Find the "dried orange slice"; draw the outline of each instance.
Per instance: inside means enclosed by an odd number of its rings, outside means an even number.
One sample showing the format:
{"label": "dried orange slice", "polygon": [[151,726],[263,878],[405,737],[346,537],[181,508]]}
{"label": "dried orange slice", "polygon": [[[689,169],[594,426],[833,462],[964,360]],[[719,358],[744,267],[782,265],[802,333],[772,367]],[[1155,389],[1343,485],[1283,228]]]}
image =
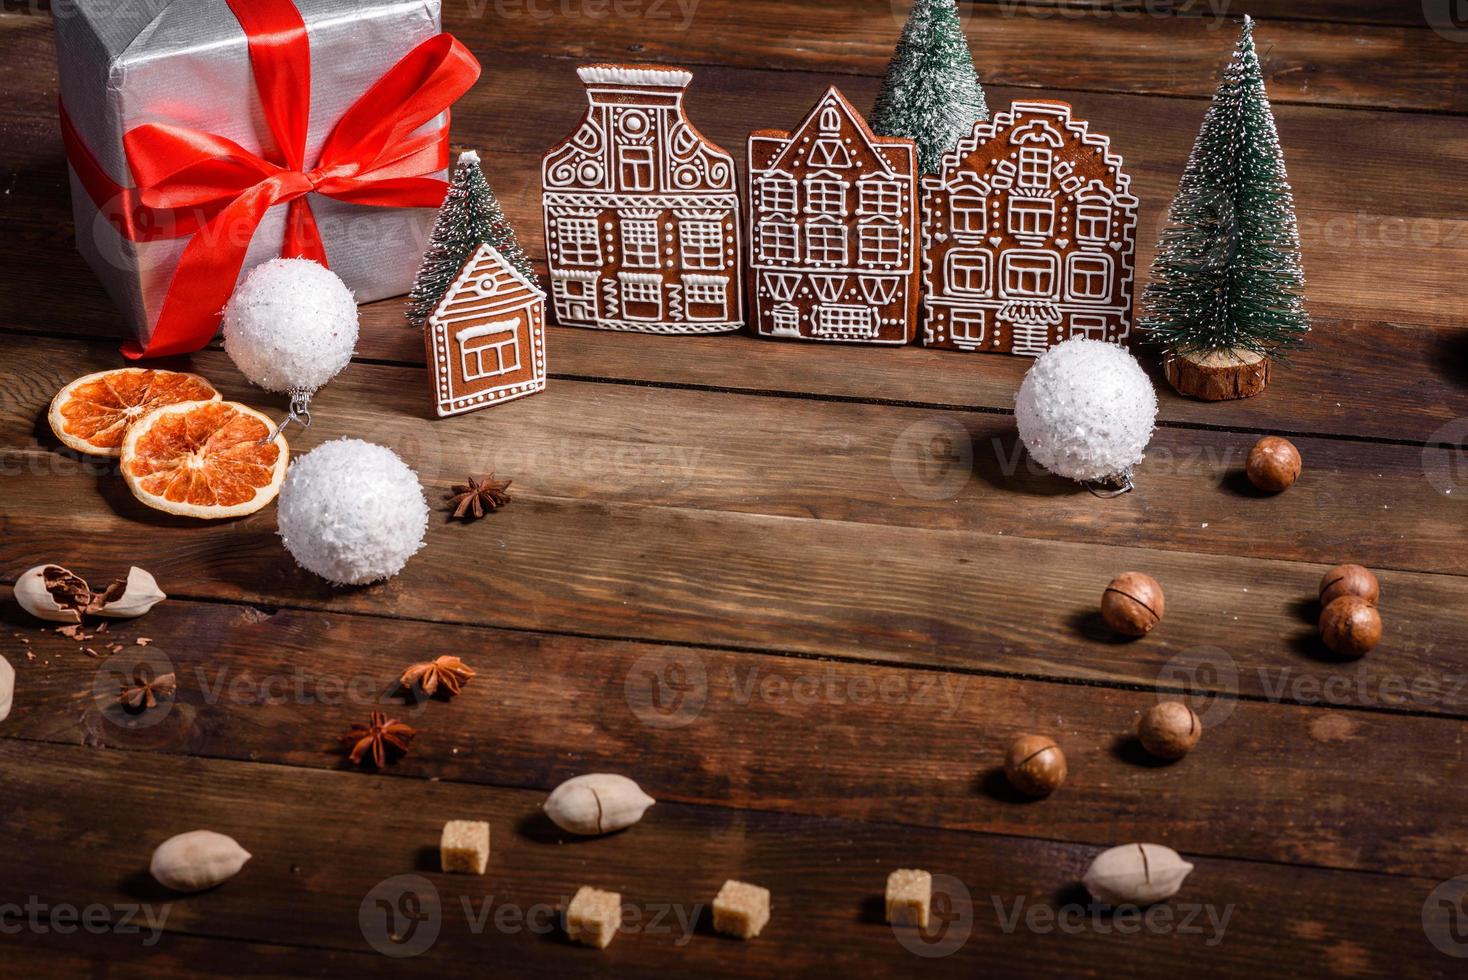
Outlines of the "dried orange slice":
{"label": "dried orange slice", "polygon": [[162,406],[141,417],[129,429],[121,447],[121,472],[131,491],[147,506],[172,514],[209,519],[235,517],[256,512],[276,497],[286,472],[289,450],[284,436],[265,442],[275,426],[267,416],[246,406],[226,401],[195,401]]}
{"label": "dried orange slice", "polygon": [[52,400],[48,418],[53,432],[64,445],[79,452],[102,456],[118,457],[128,426],[146,413],[163,405],[187,401],[218,400],[222,397],[206,379],[190,373],[140,368],[124,368],[86,375],[67,384]]}

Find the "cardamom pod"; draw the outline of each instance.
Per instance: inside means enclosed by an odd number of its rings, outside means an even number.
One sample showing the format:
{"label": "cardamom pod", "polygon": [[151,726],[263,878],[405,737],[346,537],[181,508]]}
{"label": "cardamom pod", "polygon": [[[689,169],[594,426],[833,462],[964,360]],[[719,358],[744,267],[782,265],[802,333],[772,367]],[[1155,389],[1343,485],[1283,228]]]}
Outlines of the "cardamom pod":
{"label": "cardamom pod", "polygon": [[647,808],[655,803],[631,778],[611,773],[590,773],[571,778],[558,786],[545,801],[544,810],[553,822],[566,831],[581,835],[594,835],[610,833],[631,826],[639,821]]}
{"label": "cardamom pod", "polygon": [[1093,861],[1082,880],[1089,892],[1099,900],[1109,904],[1146,906],[1170,897],[1178,892],[1193,866],[1182,859],[1177,852],[1165,846],[1149,843],[1133,843],[1112,848],[1101,853]]}
{"label": "cardamom pod", "polygon": [[210,888],[234,876],[252,856],[235,841],[226,835],[206,830],[197,830],[173,836],[157,847],[152,856],[149,872],[164,886],[179,892],[195,892]]}
{"label": "cardamom pod", "polygon": [[13,589],[16,600],[28,613],[43,620],[79,624],[84,615],[118,618],[134,618],[142,615],[166,597],[151,574],[135,566],[131,567],[127,579],[114,581],[100,592],[94,592],[85,580],[61,566],[48,564],[29,569],[18,578]]}

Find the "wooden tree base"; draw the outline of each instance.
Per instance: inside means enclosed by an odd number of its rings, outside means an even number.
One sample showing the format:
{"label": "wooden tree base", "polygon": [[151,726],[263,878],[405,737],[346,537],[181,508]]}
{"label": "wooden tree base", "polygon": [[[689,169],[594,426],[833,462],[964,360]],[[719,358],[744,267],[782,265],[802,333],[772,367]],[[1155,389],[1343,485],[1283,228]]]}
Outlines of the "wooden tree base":
{"label": "wooden tree base", "polygon": [[1225,350],[1202,353],[1168,354],[1163,359],[1164,373],[1168,380],[1181,394],[1209,401],[1233,400],[1251,397],[1263,391],[1269,382],[1271,363],[1269,359],[1255,352],[1239,350]]}

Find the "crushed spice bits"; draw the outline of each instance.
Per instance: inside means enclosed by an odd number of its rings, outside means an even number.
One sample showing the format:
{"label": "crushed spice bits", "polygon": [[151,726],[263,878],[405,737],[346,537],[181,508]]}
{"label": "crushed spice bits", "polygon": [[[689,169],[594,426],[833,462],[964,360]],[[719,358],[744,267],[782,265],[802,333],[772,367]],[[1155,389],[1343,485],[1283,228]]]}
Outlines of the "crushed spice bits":
{"label": "crushed spice bits", "polygon": [[467,478],[467,484],[453,484],[451,494],[446,498],[453,511],[453,517],[468,520],[480,518],[510,502],[513,498],[506,492],[512,481],[495,481],[493,472],[478,480],[472,477]]}
{"label": "crushed spice bits", "polygon": [[409,744],[418,732],[401,721],[387,718],[384,713],[373,711],[367,725],[353,725],[350,731],[340,737],[340,742],[352,746],[348,757],[353,764],[362,765],[369,755],[377,769],[383,769],[391,757],[397,757],[407,754]]}
{"label": "crushed spice bits", "polygon": [[177,689],[175,674],[170,672],[150,678],[140,666],[134,673],[131,684],[123,683],[117,700],[126,710],[139,711],[156,707],[159,702],[172,697]]}
{"label": "crushed spice bits", "polygon": [[400,685],[411,690],[417,684],[425,695],[432,697],[442,688],[449,696],[460,694],[462,686],[477,674],[457,656],[443,655],[432,661],[416,663],[407,668],[400,677]]}

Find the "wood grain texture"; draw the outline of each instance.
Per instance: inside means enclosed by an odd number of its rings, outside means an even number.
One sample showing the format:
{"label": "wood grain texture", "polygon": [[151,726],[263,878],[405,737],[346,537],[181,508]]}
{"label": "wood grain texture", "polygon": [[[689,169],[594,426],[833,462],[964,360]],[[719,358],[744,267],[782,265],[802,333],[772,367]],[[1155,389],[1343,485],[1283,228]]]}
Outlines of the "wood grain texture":
{"label": "wood grain texture", "polygon": [[[1329,566],[1016,538],[1012,536],[541,497],[524,488],[510,510],[476,526],[449,522],[441,511],[430,522],[425,554],[387,584],[339,591],[298,568],[280,546],[269,511],[235,522],[196,527],[156,516],[132,500],[118,477],[83,473],[49,458],[13,467],[1,516],[0,567],[7,580],[40,561],[146,567],[175,595],[577,634],[699,644],[1030,676],[1151,685],[1170,663],[1234,663],[1239,692],[1267,697],[1278,676],[1319,672],[1361,678],[1339,693],[1344,704],[1369,703],[1380,676],[1429,677],[1443,685],[1463,670],[1455,615],[1468,599],[1468,578],[1416,573],[1383,573],[1385,637],[1379,649],[1355,665],[1339,665],[1315,637],[1317,581]],[[1143,642],[1121,643],[1097,624],[1098,597],[1110,577],[1126,569],[1146,569],[1168,590],[1168,619]],[[1431,711],[1440,695],[1408,695]],[[430,497],[445,486],[430,479]],[[74,509],[57,514],[58,498]]]}
{"label": "wood grain texture", "polygon": [[[0,780],[7,789],[6,900],[167,907],[163,938],[34,928],[6,935],[6,971],[27,975],[471,976],[617,975],[1192,975],[1451,976],[1458,962],[1435,949],[1455,924],[1433,889],[1463,871],[1462,728],[1468,717],[1468,668],[1458,626],[1468,595],[1459,498],[1468,428],[1468,337],[1457,298],[1468,214],[1467,44],[1426,26],[1423,5],[1372,0],[1260,0],[1251,4],[1298,202],[1316,334],[1258,399],[1210,406],[1176,397],[1148,352],[1163,420],[1134,494],[1101,502],[1026,465],[1007,413],[1028,359],[769,344],[748,337],[660,338],[553,329],[547,394],[446,423],[429,421],[420,334],[402,327],[400,299],[365,307],[357,362],[317,396],[315,426],[292,439],[299,452],[347,434],[390,444],[421,472],[431,502],[470,472],[499,469],[518,499],[476,526],[433,515],[426,550],[390,583],[337,591],[295,567],[276,536],[273,512],[203,527],[138,506],[114,471],[58,451],[43,409],[61,383],[118,364],[119,318],[73,250],[50,29],[44,1],[0,14],[0,223],[10,258],[0,279],[0,583],[41,561],[60,561],[101,583],[133,562],[156,572],[171,601],[81,644],[39,627],[0,589],[0,652],[18,669],[16,708],[0,729]],[[580,115],[579,61],[648,60],[695,66],[690,117],[740,157],[751,128],[791,126],[833,80],[860,106],[870,105],[907,3],[701,0],[684,26],[679,5],[491,2],[447,5],[445,21],[485,62],[486,78],[455,110],[455,148],[476,148],[527,250],[541,252],[538,158]],[[963,13],[992,107],[1040,94],[1069,100],[1121,149],[1142,200],[1142,273],[1243,9],[1116,0],[976,0]],[[493,920],[538,906],[542,925],[579,884],[620,889],[634,915],[696,910],[730,876],[770,886],[775,917],[759,940],[739,944],[694,927],[629,928],[603,953]],[[1198,869],[1164,910],[1191,925],[1125,930],[1125,918],[1084,912],[1077,879],[1099,848],[1137,838],[1176,846]],[[593,769],[631,773],[660,801],[630,833],[565,843],[537,809],[561,778]],[[881,920],[881,882],[897,866],[924,867],[963,883],[974,923],[954,953],[901,941]],[[1315,586],[1324,567],[1346,559],[1381,571],[1386,640],[1362,661],[1336,661],[1314,640]],[[184,899],[162,893],[144,871],[154,843],[198,826],[233,834],[256,855],[240,878]],[[360,923],[374,885],[405,873],[432,883],[444,925],[433,947],[403,960],[376,953]],[[1070,757],[1071,780],[1050,800],[1019,802],[995,772],[1006,739],[1023,730],[1054,735]],[[1147,570],[1167,588],[1168,619],[1144,641],[1120,643],[1097,622],[1100,588],[1124,569]],[[384,775],[349,771],[334,737],[384,700],[423,732],[410,755]],[[1161,696],[1187,698],[1206,720],[1204,741],[1182,762],[1157,766],[1127,736],[1138,714]],[[1240,476],[1243,454],[1262,431],[1290,435],[1305,455],[1305,476],[1282,497],[1257,497]],[[463,655],[481,673],[454,702],[404,703],[391,681],[409,661],[442,652]],[[173,707],[137,718],[101,706],[140,656],[165,657],[181,682]],[[441,822],[466,816],[494,823],[491,874],[468,879],[436,871]],[[268,406],[216,348],[185,360],[242,401]],[[1018,900],[1040,919],[1011,921]]]}
{"label": "wood grain texture", "polygon": [[[1468,327],[1445,323],[1437,327],[1382,322],[1317,318],[1308,348],[1275,367],[1269,391],[1261,398],[1209,405],[1178,395],[1165,380],[1156,353],[1138,347],[1136,351],[1158,390],[1161,421],[1292,435],[1312,433],[1400,441],[1462,444],[1468,428],[1450,425],[1468,413]],[[773,343],[742,335],[707,338],[628,337],[612,332],[550,327],[547,335],[552,377],[909,404],[943,410],[1012,410],[1014,393],[1032,360],[926,350],[918,347],[879,352],[837,345],[824,346],[817,370],[805,345]],[[50,269],[54,286],[41,296],[29,291],[0,291],[0,319],[18,329],[88,336],[120,336],[124,329],[96,280],[61,235],[40,243],[22,227],[14,239]],[[421,335],[403,324],[403,299],[393,299],[363,307],[359,358],[413,365],[424,363]],[[1342,368],[1359,358],[1373,367],[1366,375]],[[1369,414],[1357,410],[1364,399],[1374,407]]]}
{"label": "wood grain texture", "polygon": [[[1300,438],[1306,474],[1288,493],[1268,497],[1255,490],[1242,473],[1253,435],[1171,427],[1159,429],[1137,474],[1137,492],[1102,502],[1079,485],[1045,472],[1022,450],[1011,415],[634,387],[563,381],[517,406],[439,422],[428,407],[428,384],[420,370],[361,363],[338,377],[314,399],[316,424],[292,443],[298,455],[325,440],[368,432],[400,450],[421,475],[438,484],[499,470],[534,495],[609,504],[650,505],[1121,545],[1139,543],[1166,550],[1337,564],[1347,559],[1377,568],[1468,573],[1468,557],[1455,548],[1468,504],[1454,496],[1458,450]],[[14,338],[11,347],[22,364],[0,395],[0,446],[61,449],[44,424],[49,396],[77,374],[106,369],[117,357],[109,343]],[[217,381],[225,395],[271,411],[281,402],[242,382],[225,355],[212,351],[193,356],[185,366]]]}
{"label": "wood grain texture", "polygon": [[[31,642],[0,642],[18,670],[18,702],[5,731],[10,738],[339,770],[349,770],[336,737],[377,709],[420,730],[409,755],[391,767],[392,776],[528,788],[545,792],[582,771],[625,771],[658,800],[996,834],[1030,835],[1102,847],[1121,840],[1162,840],[1185,853],[1446,878],[1453,876],[1468,814],[1438,788],[1468,778],[1456,741],[1462,721],[1349,710],[1333,670],[1279,669],[1266,673],[1274,695],[1308,703],[1264,703],[1211,693],[1175,694],[1221,662],[1164,677],[1156,690],[1119,689],[484,629],[173,600],[137,622],[117,624],[90,646],[124,645],[102,661],[84,654],[75,643],[13,615],[0,622]],[[1039,802],[1019,798],[999,772],[1007,742],[1025,731],[1050,734],[1067,754],[1071,777],[1053,797]],[[1150,758],[1133,737],[1138,717],[1161,697],[1189,699],[1204,721],[1205,737],[1189,757],[1172,765]],[[460,655],[477,673],[457,698],[424,702],[396,686],[407,664],[442,653]],[[1437,683],[1443,709],[1462,718],[1468,705],[1468,672],[1452,680],[1364,673],[1346,677],[1385,709],[1402,708],[1411,684]],[[114,705],[117,686],[139,666],[178,678],[176,702],[133,717]],[[1308,826],[1278,819],[1301,799],[1314,801]],[[1350,757],[1355,793],[1340,794],[1338,764]]]}
{"label": "wood grain texture", "polygon": [[[409,961],[416,970],[484,960],[537,963],[542,972],[724,975],[842,969],[868,974],[909,972],[918,963],[925,974],[1030,976],[1067,970],[1080,956],[1104,974],[1181,970],[1201,958],[1230,971],[1262,970],[1286,954],[1304,969],[1322,973],[1346,955],[1355,976],[1394,975],[1420,942],[1421,906],[1435,882],[1202,858],[1173,907],[1178,917],[1166,928],[1117,929],[1111,915],[1092,916],[1075,884],[1096,849],[1023,838],[995,837],[978,847],[970,835],[913,829],[897,838],[882,824],[660,804],[631,832],[559,847],[536,811],[540,793],[128,752],[133,779],[126,793],[111,789],[107,756],[94,750],[7,742],[0,743],[0,770],[17,793],[10,817],[32,830],[24,840],[7,834],[0,855],[12,869],[8,890],[50,903],[135,902],[168,907],[168,938],[216,933],[224,923],[230,937],[253,943],[306,945],[354,953],[382,929],[373,918],[359,926],[360,904],[385,880],[408,872],[433,888],[416,887],[441,926],[431,948]],[[900,865],[930,868],[964,886],[945,885],[972,917],[965,944],[947,956],[916,958],[881,920],[880,892],[887,872]],[[154,837],[205,825],[234,836],[256,855],[237,878],[209,892],[178,900],[141,875]],[[537,935],[500,908],[518,909],[539,929],[578,886],[589,882],[620,891],[624,901],[624,929],[607,950],[571,946],[556,930]],[[774,916],[759,940],[743,943],[711,935],[698,912],[728,875],[766,884],[774,894]],[[499,846],[485,878],[437,873],[437,835],[444,819],[467,814],[490,820]],[[1051,922],[1040,931],[1007,917],[1032,907],[1063,909],[1081,925],[1070,933]],[[81,841],[65,830],[72,807],[109,814]],[[372,817],[320,823],[321,812],[358,813],[366,799]]]}
{"label": "wood grain texture", "polygon": [[[812,4],[783,0],[762,4],[759,19],[740,0],[623,0],[619,3],[566,5],[558,16],[549,5],[520,0],[472,0],[444,5],[444,27],[478,51],[593,61],[646,61],[881,77],[911,5],[905,0],[849,0],[840,4]],[[1034,4],[1006,0],[961,5],[963,23],[983,85],[1210,98],[1237,36],[1241,11],[1221,0],[1184,4],[1194,16],[1174,16],[1155,0],[1135,0],[1114,9],[1102,4]],[[1258,29],[1263,74],[1273,102],[1460,113],[1468,111],[1468,92],[1461,80],[1468,67],[1468,47],[1457,32],[1429,30],[1420,7],[1401,3],[1408,17],[1366,25],[1272,18],[1253,3],[1248,12],[1263,20]],[[47,110],[37,78],[53,78],[48,39],[41,42],[34,59],[15,58],[0,66],[0,84],[16,94],[15,106]],[[50,32],[45,18],[0,18],[0,43],[19,49]],[[1278,8],[1280,14],[1301,8],[1298,3]]]}

